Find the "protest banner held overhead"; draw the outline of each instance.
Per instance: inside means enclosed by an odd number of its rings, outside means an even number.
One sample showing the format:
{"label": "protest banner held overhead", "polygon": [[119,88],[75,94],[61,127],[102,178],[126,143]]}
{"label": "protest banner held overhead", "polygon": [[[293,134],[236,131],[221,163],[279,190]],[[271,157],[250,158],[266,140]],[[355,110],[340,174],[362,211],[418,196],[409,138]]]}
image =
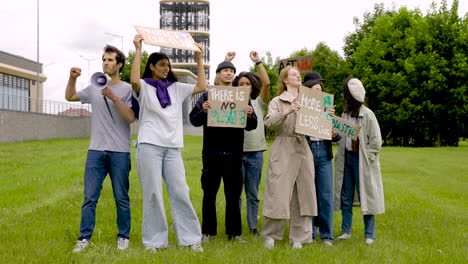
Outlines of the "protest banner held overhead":
{"label": "protest banner held overhead", "polygon": [[297,112],[295,132],[306,135],[324,139],[332,139],[332,116],[326,111],[333,106],[333,100],[334,96],[331,94],[313,90],[307,87],[301,86],[297,99],[298,102],[301,106],[300,110]]}
{"label": "protest banner held overhead", "polygon": [[247,117],[245,109],[248,105],[250,94],[250,89],[240,87],[218,86],[210,86],[208,92],[208,100],[212,106],[208,111],[208,117],[207,126],[222,127],[235,127],[244,128],[246,125]]}
{"label": "protest banner held overhead", "polygon": [[146,44],[163,47],[167,47],[181,49],[185,50],[200,51],[200,50],[195,44],[195,42],[190,34],[186,32],[180,31],[176,31],[164,30],[153,28],[134,25],[134,26],[138,33],[144,37],[144,43]]}
{"label": "protest banner held overhead", "polygon": [[291,58],[285,59],[279,61],[278,70],[278,74],[280,73],[282,69],[288,66],[296,67],[299,71],[300,73],[312,71],[312,56],[308,55],[310,56],[304,56]]}

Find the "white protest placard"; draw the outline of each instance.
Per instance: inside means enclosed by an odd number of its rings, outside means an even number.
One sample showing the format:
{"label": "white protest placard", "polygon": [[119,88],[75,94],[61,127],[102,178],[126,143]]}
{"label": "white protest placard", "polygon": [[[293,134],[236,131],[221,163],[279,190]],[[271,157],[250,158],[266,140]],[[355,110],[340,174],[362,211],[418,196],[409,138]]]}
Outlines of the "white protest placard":
{"label": "white protest placard", "polygon": [[164,30],[153,28],[134,25],[136,31],[144,37],[144,43],[146,44],[164,47],[176,48],[179,49],[197,51],[201,51],[195,44],[195,42],[190,34],[186,32],[178,31]]}
{"label": "white protest placard", "polygon": [[312,56],[300,56],[302,57],[297,57],[285,59],[279,61],[278,71],[278,75],[280,73],[282,69],[288,66],[296,67],[299,71],[300,73],[312,71]]}
{"label": "white protest placard", "polygon": [[250,96],[250,89],[241,87],[219,86],[210,86],[208,92],[208,100],[210,103],[211,107],[208,111],[208,115],[207,126],[222,127],[234,127],[245,128],[247,121],[247,116],[244,109],[248,104]]}
{"label": "white protest placard", "polygon": [[332,117],[332,122],[333,126],[332,130],[336,132],[340,135],[346,137],[350,137],[354,140],[356,140],[359,134],[361,128],[362,127],[358,125],[350,122],[345,119],[335,116]]}
{"label": "white protest placard", "polygon": [[297,99],[298,103],[302,106],[298,112],[297,110],[295,132],[306,135],[329,140],[332,138],[332,119],[330,114],[325,110],[333,106],[333,95],[324,92],[316,91],[304,86],[301,86]]}

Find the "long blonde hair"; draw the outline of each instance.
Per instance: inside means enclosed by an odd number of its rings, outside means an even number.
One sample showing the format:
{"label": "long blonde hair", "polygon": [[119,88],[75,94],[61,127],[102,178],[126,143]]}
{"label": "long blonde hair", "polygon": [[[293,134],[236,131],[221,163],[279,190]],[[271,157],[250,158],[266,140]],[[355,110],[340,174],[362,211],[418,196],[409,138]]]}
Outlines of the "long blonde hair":
{"label": "long blonde hair", "polygon": [[278,96],[282,94],[283,92],[287,90],[287,87],[285,83],[284,82],[288,77],[289,76],[289,72],[291,69],[295,69],[298,70],[297,67],[290,66],[286,66],[286,67],[282,69],[279,75],[278,82],[277,90]]}

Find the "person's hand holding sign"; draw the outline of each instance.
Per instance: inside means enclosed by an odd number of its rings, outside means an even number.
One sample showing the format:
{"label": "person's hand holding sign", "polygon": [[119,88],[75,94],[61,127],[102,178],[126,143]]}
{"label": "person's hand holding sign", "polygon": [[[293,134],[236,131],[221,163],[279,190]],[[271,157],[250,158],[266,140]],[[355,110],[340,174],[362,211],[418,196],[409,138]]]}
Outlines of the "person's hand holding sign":
{"label": "person's hand holding sign", "polygon": [[141,51],[142,46],[142,42],[144,39],[144,37],[140,34],[136,34],[134,38],[133,42],[135,46],[135,49],[140,49]]}
{"label": "person's hand holding sign", "polygon": [[196,61],[198,61],[203,59],[204,50],[202,45],[196,42],[195,41],[195,45],[200,49],[200,51],[196,51],[195,54]]}
{"label": "person's hand holding sign", "polygon": [[248,118],[252,116],[253,111],[253,107],[249,105],[248,105],[244,108],[244,112],[245,111]]}
{"label": "person's hand holding sign", "polygon": [[211,108],[210,102],[209,101],[205,101],[202,106],[203,107],[203,111],[206,113],[209,111],[207,110]]}
{"label": "person's hand holding sign", "polygon": [[298,103],[296,99],[295,98],[292,102],[291,107],[287,109],[283,112],[283,115],[286,117],[293,112],[297,112],[301,107],[299,103]]}

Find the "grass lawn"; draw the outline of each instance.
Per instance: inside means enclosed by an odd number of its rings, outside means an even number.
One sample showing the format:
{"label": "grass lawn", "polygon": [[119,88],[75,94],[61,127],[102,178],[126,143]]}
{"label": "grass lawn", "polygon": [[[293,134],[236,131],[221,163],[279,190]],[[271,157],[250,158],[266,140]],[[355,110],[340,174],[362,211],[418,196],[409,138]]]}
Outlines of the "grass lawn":
{"label": "grass lawn", "polygon": [[[170,248],[153,253],[145,251],[141,241],[142,195],[134,160],[135,148],[132,148],[131,190],[132,226],[130,248],[123,252],[116,250],[115,206],[112,195],[110,180],[106,179],[97,210],[97,223],[91,246],[84,253],[71,253],[76,239],[79,235],[80,209],[83,198],[83,173],[89,139],[56,139],[52,140],[0,144],[0,263],[263,263],[468,263],[468,196],[468,143],[463,143],[457,148],[450,147],[436,148],[413,148],[383,147],[381,154],[381,162],[385,193],[386,213],[376,217],[376,242],[369,246],[364,243],[362,215],[355,207],[353,235],[349,241],[338,241],[331,247],[318,243],[306,245],[302,250],[295,250],[284,240],[276,243],[277,247],[272,250],[265,249],[261,237],[248,235],[245,220],[245,201],[243,211],[244,235],[248,243],[228,242],[224,232],[224,196],[221,188],[218,197],[218,236],[211,242],[203,244],[204,253],[196,253],[187,248],[178,247],[173,227],[169,228]],[[191,199],[201,221],[201,209],[202,193],[200,181],[202,137],[186,136],[183,154],[188,183],[191,189]],[[340,234],[341,214],[335,212],[335,238]],[[169,202],[166,198],[166,209],[169,222],[171,221]],[[262,188],[266,172],[268,151],[265,158]],[[259,218],[260,229],[263,218]]]}

